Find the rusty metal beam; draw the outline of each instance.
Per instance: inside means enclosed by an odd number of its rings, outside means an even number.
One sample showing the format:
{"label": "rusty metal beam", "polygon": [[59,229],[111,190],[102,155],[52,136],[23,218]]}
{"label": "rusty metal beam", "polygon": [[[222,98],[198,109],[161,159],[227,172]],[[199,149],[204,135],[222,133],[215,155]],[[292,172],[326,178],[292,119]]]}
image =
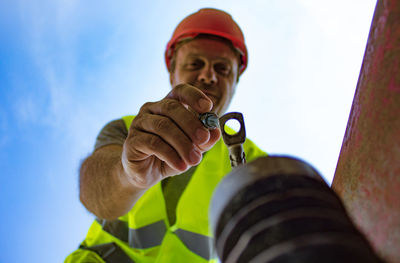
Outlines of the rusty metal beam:
{"label": "rusty metal beam", "polygon": [[378,253],[389,262],[400,262],[400,0],[379,0],[376,6],[357,87],[332,186],[342,199],[349,213],[355,222],[370,241]]}

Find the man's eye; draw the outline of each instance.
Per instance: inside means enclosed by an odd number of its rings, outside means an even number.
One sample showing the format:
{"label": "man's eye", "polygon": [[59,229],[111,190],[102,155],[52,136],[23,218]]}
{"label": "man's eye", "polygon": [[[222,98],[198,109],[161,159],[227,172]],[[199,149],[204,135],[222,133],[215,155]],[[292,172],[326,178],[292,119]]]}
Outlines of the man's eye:
{"label": "man's eye", "polygon": [[216,64],[215,66],[215,70],[220,73],[223,74],[229,74],[230,69],[229,66],[228,66],[224,64]]}
{"label": "man's eye", "polygon": [[198,68],[202,66],[202,62],[197,60],[195,61],[191,61],[193,62],[188,63],[189,68],[194,69]]}

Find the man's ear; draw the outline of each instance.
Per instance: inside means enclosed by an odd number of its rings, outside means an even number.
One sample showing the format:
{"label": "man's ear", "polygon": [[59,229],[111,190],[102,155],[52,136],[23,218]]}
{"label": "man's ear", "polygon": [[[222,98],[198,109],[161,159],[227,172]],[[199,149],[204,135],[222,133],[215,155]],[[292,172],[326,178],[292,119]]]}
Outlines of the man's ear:
{"label": "man's ear", "polygon": [[236,79],[236,84],[240,83],[239,82],[239,78],[240,80],[241,73],[239,73]]}
{"label": "man's ear", "polygon": [[174,82],[174,77],[172,72],[170,70],[169,75],[169,80],[171,85],[171,87]]}

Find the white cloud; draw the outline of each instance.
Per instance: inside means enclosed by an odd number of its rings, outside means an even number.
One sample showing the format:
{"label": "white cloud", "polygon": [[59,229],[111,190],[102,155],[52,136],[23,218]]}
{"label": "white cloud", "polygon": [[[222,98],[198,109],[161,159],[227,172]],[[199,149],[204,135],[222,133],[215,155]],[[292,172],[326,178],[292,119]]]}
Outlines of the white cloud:
{"label": "white cloud", "polygon": [[[44,86],[32,86],[33,91],[29,97],[21,96],[15,103],[17,120],[35,122],[53,128],[53,135],[68,139],[82,152],[82,138],[85,143],[85,147],[91,148],[94,141],[93,134],[85,136],[88,132],[94,133],[100,128],[99,119],[105,118],[100,110],[106,111],[101,105],[97,105],[98,114],[91,104],[92,99],[109,92],[104,85],[109,85],[107,89],[128,85],[125,77],[118,75],[123,66],[130,68],[130,64],[120,58],[125,54],[117,54],[117,58],[113,60],[112,56],[116,56],[115,51],[118,46],[118,40],[123,41],[121,25],[116,24],[125,18],[120,16],[117,20],[112,16],[107,16],[110,9],[117,8],[101,7],[93,8],[93,3],[83,3],[76,1],[43,1],[34,3],[30,1],[20,1],[21,22],[24,26],[27,45],[32,56],[31,66],[38,68],[39,78],[44,80]],[[81,53],[85,46],[82,42],[88,34],[97,37],[93,30],[101,32],[101,27],[110,27],[111,36],[107,39],[102,38],[98,39],[101,53],[95,55],[99,57],[98,65],[89,66],[85,72],[80,62],[90,63],[93,57],[82,57],[86,55]],[[46,103],[42,104],[44,100],[37,100],[41,96],[47,98]],[[129,10],[125,10],[125,17],[129,12]],[[119,68],[117,63],[123,64]],[[97,39],[92,39],[95,44]],[[103,42],[109,39],[109,43]],[[102,17],[105,13],[106,17]]]}

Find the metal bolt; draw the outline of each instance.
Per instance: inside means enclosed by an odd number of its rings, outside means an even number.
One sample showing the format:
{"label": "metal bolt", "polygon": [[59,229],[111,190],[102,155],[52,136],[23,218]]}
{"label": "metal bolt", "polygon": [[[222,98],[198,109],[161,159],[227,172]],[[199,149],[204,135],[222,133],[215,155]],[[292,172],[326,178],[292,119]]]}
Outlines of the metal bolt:
{"label": "metal bolt", "polygon": [[219,127],[219,120],[218,116],[214,113],[210,112],[206,112],[199,115],[199,118],[200,120],[207,129],[214,129]]}

